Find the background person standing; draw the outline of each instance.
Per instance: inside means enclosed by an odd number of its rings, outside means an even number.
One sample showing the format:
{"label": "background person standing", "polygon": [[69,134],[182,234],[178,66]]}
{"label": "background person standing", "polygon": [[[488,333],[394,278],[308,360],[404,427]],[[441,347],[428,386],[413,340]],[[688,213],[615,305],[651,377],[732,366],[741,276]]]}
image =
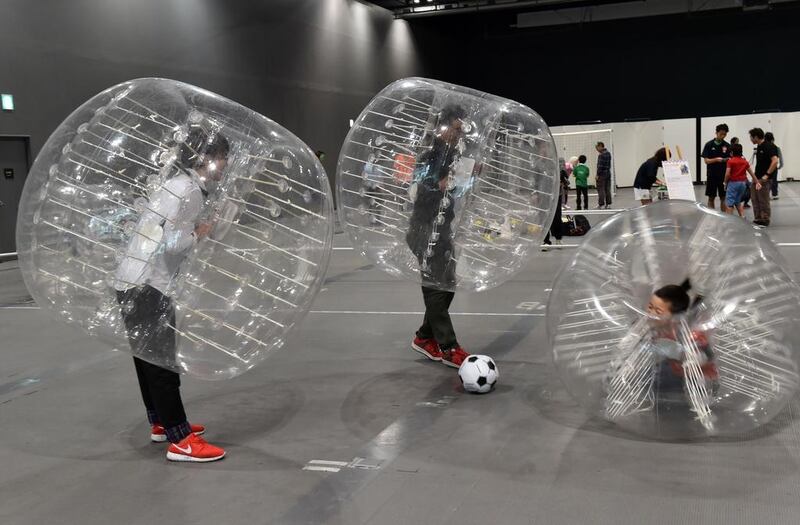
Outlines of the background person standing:
{"label": "background person standing", "polygon": [[[779,163],[776,169],[775,175],[772,179],[771,184],[771,189],[772,199],[775,200],[779,199],[778,192],[778,186],[779,172],[784,166],[784,162],[781,149],[780,147],[776,145],[777,152],[779,160]],[[771,132],[765,132],[765,141],[774,144],[775,140],[774,134]]]}
{"label": "background person standing", "polygon": [[573,175],[575,176],[577,201],[577,209],[581,211],[581,196],[583,196],[583,209],[588,210],[588,179],[590,174],[590,170],[586,163],[586,155],[581,155],[578,159],[578,164],[573,169]]}
{"label": "background person standing", "polygon": [[603,142],[596,143],[596,149],[599,154],[597,162],[596,182],[598,193],[598,203],[599,207],[608,209],[612,203],[611,180],[611,171],[612,159],[611,154],[606,148]]}
{"label": "background person standing", "polygon": [[749,133],[751,141],[756,146],[756,161],[755,174],[757,179],[761,184],[760,188],[751,188],[755,219],[752,223],[762,226],[769,226],[771,219],[771,205],[770,201],[771,181],[776,175],[779,159],[777,147],[772,143],[765,141],[765,134],[761,128],[752,128]]}
{"label": "background person standing", "polygon": [[706,195],[708,198],[708,207],[714,210],[716,197],[720,197],[720,207],[721,211],[725,211],[725,199],[726,195],[725,190],[724,183],[727,161],[730,156],[730,144],[724,141],[729,131],[728,125],[723,123],[716,126],[716,134],[714,139],[705,144],[701,155],[707,167],[707,172]]}

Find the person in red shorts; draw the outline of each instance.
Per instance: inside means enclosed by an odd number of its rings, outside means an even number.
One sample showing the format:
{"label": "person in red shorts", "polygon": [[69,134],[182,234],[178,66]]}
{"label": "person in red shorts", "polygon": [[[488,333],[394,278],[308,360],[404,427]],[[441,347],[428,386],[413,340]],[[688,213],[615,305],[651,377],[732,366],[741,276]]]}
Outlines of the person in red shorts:
{"label": "person in red shorts", "polygon": [[731,147],[732,153],[732,157],[728,159],[724,181],[726,185],[726,203],[727,207],[726,212],[732,214],[734,206],[740,217],[744,218],[744,198],[747,188],[747,175],[749,174],[753,181],[757,190],[761,189],[761,185],[754,173],[748,161],[743,158],[743,149],[741,144],[735,144]]}

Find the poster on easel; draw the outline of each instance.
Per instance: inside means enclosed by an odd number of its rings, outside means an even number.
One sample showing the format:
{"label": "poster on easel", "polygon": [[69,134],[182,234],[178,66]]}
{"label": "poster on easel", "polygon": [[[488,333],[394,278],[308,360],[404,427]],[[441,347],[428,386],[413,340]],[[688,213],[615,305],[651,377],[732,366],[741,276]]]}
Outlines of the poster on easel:
{"label": "poster on easel", "polygon": [[[673,159],[663,162],[662,166],[664,174],[664,181],[666,185],[670,200],[687,200],[696,202],[696,199],[689,162],[683,159],[679,148],[676,148],[679,154],[677,160]],[[667,149],[668,157],[670,154],[669,149]]]}

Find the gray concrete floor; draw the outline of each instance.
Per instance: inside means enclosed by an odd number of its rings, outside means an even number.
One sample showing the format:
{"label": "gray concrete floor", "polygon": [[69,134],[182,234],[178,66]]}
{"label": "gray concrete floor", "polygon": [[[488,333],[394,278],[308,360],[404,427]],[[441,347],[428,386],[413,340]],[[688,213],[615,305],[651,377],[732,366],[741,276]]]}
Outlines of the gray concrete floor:
{"label": "gray concrete floor", "polygon": [[[483,294],[457,296],[453,309],[460,340],[470,352],[494,355],[502,372],[498,390],[484,397],[462,393],[455,370],[422,359],[408,347],[420,319],[421,297],[415,285],[391,280],[349,249],[335,251],[324,290],[286,348],[246,375],[226,382],[209,383],[185,379],[184,397],[191,420],[207,424],[209,441],[227,447],[228,458],[208,465],[169,464],[162,445],[151,445],[130,359],[45,316],[30,301],[14,262],[0,263],[0,524],[251,524],[255,523],[406,524],[550,524],[797,523],[800,510],[800,409],[796,402],[766,428],[737,440],[678,443],[649,442],[587,417],[563,389],[551,363],[545,338],[543,306],[556,271],[569,259],[569,248],[542,254],[509,284]],[[769,234],[779,242],[800,242],[800,185],[782,184]],[[800,270],[800,248],[782,249],[794,271]],[[337,461],[330,472],[304,469],[314,460]],[[617,202],[631,207],[633,190],[621,190]],[[348,239],[337,234],[337,247],[345,247]]]}

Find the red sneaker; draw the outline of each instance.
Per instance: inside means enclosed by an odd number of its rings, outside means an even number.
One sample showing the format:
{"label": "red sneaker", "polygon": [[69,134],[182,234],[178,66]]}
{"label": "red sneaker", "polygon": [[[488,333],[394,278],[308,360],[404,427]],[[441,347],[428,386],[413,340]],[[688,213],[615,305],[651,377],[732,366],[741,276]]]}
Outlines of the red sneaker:
{"label": "red sneaker", "polygon": [[[167,440],[165,429],[162,425],[158,424],[152,426],[151,431],[151,441],[158,443],[163,442]],[[190,424],[191,429],[192,433],[198,436],[204,434],[205,430],[204,426],[194,424]]]}
{"label": "red sneaker", "polygon": [[435,339],[415,337],[412,343],[412,349],[417,352],[425,356],[429,359],[435,361],[442,361],[442,353]]}
{"label": "red sneaker", "polygon": [[461,346],[457,346],[449,350],[441,351],[442,355],[441,363],[454,368],[460,368],[461,364],[471,355],[465,351]]}
{"label": "red sneaker", "polygon": [[178,443],[171,443],[167,452],[167,459],[171,461],[194,462],[209,462],[222,459],[225,455],[225,451],[221,448],[212,445],[208,443],[201,437],[194,434],[191,434]]}

